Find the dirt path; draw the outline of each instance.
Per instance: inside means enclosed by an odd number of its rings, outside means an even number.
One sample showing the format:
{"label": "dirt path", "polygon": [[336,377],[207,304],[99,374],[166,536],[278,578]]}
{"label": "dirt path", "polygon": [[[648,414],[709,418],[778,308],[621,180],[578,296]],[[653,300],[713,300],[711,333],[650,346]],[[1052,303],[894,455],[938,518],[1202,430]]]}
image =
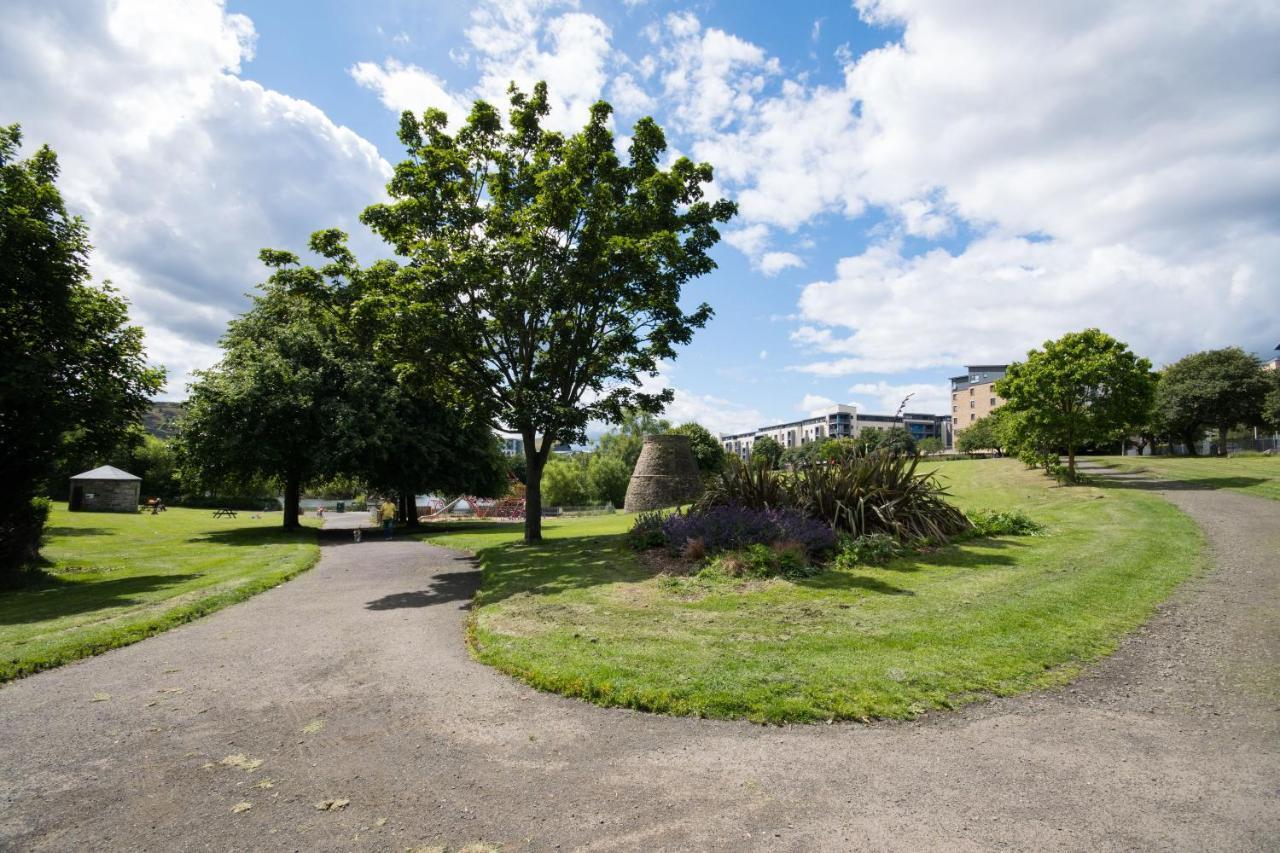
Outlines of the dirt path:
{"label": "dirt path", "polygon": [[[508,850],[896,850],[1079,849],[1274,850],[1280,835],[1280,635],[1280,504],[1229,492],[1172,490],[1166,496],[1197,518],[1209,535],[1216,571],[1187,587],[1113,657],[1068,688],[1019,699],[1001,700],[908,724],[765,727],[608,710],[535,692],[468,659],[461,640],[467,604],[478,578],[470,561],[442,549],[406,541],[326,544],[319,567],[279,588],[160,637],[0,688],[0,849],[248,850],[401,849],[484,840]],[[337,799],[350,804],[321,812],[314,804]]]}

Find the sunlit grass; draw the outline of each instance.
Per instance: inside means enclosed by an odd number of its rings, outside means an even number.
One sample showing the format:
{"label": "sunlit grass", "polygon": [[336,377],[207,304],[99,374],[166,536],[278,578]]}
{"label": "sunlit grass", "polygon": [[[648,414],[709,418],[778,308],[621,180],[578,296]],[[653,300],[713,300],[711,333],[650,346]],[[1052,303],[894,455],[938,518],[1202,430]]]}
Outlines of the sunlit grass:
{"label": "sunlit grass", "polygon": [[1109,467],[1148,474],[1153,477],[1179,481],[1198,488],[1211,489],[1226,489],[1280,501],[1280,455],[1249,455],[1229,457],[1151,457],[1111,456],[1095,460]]}
{"label": "sunlit grass", "polygon": [[962,508],[1020,509],[1048,527],[1044,537],[981,539],[898,560],[886,566],[830,571],[809,580],[733,581],[657,576],[618,540],[631,521],[625,516],[548,522],[546,542],[533,547],[519,544],[520,526],[474,524],[426,534],[433,542],[478,552],[486,573],[469,629],[476,657],[538,687],[598,702],[670,713],[771,721],[906,717],[991,694],[1009,694],[1063,682],[1076,674],[1082,664],[1106,654],[1200,564],[1201,539],[1194,523],[1158,497],[1138,490],[1059,486],[1011,460],[952,462],[938,467]]}
{"label": "sunlit grass", "polygon": [[213,519],[211,510],[172,508],[161,514],[72,513],[60,508],[53,511],[43,552],[45,571],[17,589],[0,590],[0,681],[125,645],[246,598],[283,581],[313,565],[319,553],[314,531],[283,532],[278,512],[255,520],[248,511],[235,518]]}

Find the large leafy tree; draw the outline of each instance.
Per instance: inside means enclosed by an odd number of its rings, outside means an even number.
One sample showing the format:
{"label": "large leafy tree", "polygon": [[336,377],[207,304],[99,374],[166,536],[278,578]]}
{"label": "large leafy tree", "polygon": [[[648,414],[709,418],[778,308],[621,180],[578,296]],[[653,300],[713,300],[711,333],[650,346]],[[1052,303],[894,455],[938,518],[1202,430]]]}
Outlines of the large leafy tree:
{"label": "large leafy tree", "polygon": [[704,427],[696,422],[686,422],[671,429],[670,433],[684,435],[689,438],[695,460],[700,473],[704,476],[721,472],[726,464],[725,452],[722,443]]}
{"label": "large leafy tree", "polygon": [[781,463],[785,451],[781,444],[771,436],[765,435],[757,438],[752,442],[751,459],[753,463],[766,465],[770,469],[777,469]]}
{"label": "large leafy tree", "polygon": [[639,384],[712,316],[705,303],[686,313],[679,304],[683,285],[715,268],[708,252],[720,238],[716,227],[736,212],[732,202],[704,200],[704,188],[712,179],[711,166],[679,158],[668,169],[659,166],[667,146],[661,127],[647,117],[634,126],[625,163],[617,156],[608,103],[595,103],[585,128],[567,138],[542,126],[549,110],[545,84],[539,83],[530,96],[512,87],[507,122],[488,102],[476,101],[464,125],[451,136],[442,110],[402,115],[398,136],[408,151],[387,187],[391,201],[369,207],[361,218],[408,260],[406,271],[380,301],[403,363],[445,377],[491,412],[495,427],[520,433],[526,449],[527,483],[526,541],[541,539],[541,474],[554,443],[584,440],[590,420],[617,421],[628,407],[655,413],[671,400],[671,391],[645,392]]}
{"label": "large leafy tree", "polygon": [[987,450],[995,452],[998,456],[1003,454],[1007,446],[1006,425],[1008,421],[1008,412],[1002,407],[969,425],[956,436],[955,443],[958,450],[965,453],[972,453]]}
{"label": "large leafy tree", "polygon": [[59,171],[56,155],[46,145],[24,161],[17,158],[22,135],[17,124],[0,129],[0,448],[0,576],[14,572],[37,555],[45,511],[32,502],[44,487],[62,488],[63,483],[47,484],[61,453],[70,446],[82,453],[104,455],[117,448],[130,427],[140,422],[149,400],[163,386],[164,370],[147,366],[141,328],[129,324],[127,303],[110,287],[90,284],[88,232],[82,220],[68,214],[56,184]]}
{"label": "large leafy tree", "polygon": [[995,392],[1006,399],[1004,404],[1029,443],[1066,450],[1068,458],[1068,477],[1076,478],[1076,449],[1082,446],[1110,441],[1146,421],[1155,391],[1149,361],[1134,354],[1127,345],[1096,329],[1086,329],[1043,344],[1043,349],[1029,351],[1027,361],[1011,365],[1006,375],[996,383]]}
{"label": "large leafy tree", "polygon": [[1219,434],[1218,453],[1226,456],[1227,432],[1239,425],[1253,426],[1262,424],[1269,383],[1258,359],[1238,347],[1231,347],[1191,354],[1169,366],[1161,373],[1156,392],[1156,413],[1160,421],[1172,432],[1182,438],[1191,453],[1195,452],[1194,446],[1207,428],[1216,428]]}
{"label": "large leafy tree", "polygon": [[297,258],[285,253],[263,251],[263,261],[276,269],[247,313],[232,321],[222,340],[223,358],[216,366],[199,374],[180,423],[177,444],[185,478],[215,488],[230,488],[265,477],[280,483],[284,492],[284,528],[298,528],[298,502],[304,483],[344,473],[351,458],[369,447],[368,425],[367,402],[381,399],[383,380],[346,335],[347,315],[337,309],[348,292],[337,281],[346,271],[339,271],[326,282],[322,274],[310,268],[295,269]]}

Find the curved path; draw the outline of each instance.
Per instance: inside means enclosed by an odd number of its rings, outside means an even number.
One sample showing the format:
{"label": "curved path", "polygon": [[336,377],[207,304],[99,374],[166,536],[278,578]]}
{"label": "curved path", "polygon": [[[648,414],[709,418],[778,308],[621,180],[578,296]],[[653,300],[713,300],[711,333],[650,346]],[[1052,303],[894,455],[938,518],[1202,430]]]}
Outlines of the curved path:
{"label": "curved path", "polygon": [[536,692],[468,659],[461,639],[468,602],[479,578],[469,559],[414,541],[327,542],[317,569],[249,601],[139,644],[0,687],[0,849],[301,850],[342,849],[398,850],[483,840],[507,849],[684,850],[1274,849],[1280,834],[1280,636],[1280,504],[1234,493],[1170,489],[1165,495],[1199,520],[1209,538],[1215,571],[1187,586],[1113,656],[1068,688],[988,703],[906,724],[772,727],[661,717],[597,707]]}

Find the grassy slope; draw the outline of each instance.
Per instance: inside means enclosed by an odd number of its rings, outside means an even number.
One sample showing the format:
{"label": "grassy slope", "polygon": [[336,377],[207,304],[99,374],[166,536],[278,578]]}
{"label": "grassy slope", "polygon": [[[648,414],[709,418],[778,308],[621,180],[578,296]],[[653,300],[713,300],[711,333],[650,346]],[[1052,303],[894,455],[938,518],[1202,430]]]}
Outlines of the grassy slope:
{"label": "grassy slope", "polygon": [[288,534],[279,528],[279,514],[256,520],[244,512],[236,519],[213,519],[211,510],[172,509],[160,515],[53,512],[43,556],[48,560],[47,577],[21,589],[0,591],[0,682],[136,641],[263,591],[312,566],[319,554],[313,531]]}
{"label": "grassy slope", "polygon": [[471,626],[472,646],[478,658],[541,688],[611,704],[675,713],[772,721],[876,717],[903,718],[986,694],[1008,694],[1069,680],[1082,663],[1104,655],[1200,564],[1201,538],[1192,522],[1160,499],[1141,491],[1060,488],[1012,461],[952,462],[940,467],[963,508],[1021,508],[1051,528],[1045,537],[978,540],[882,567],[830,572],[813,579],[710,585],[693,578],[656,577],[610,535],[629,525],[628,516],[550,523],[547,542],[531,549],[517,543],[517,526],[470,526],[431,537],[435,542],[479,552],[487,570]]}
{"label": "grassy slope", "polygon": [[1202,457],[1128,457],[1112,456],[1095,460],[1105,466],[1146,473],[1158,478],[1167,478],[1197,485],[1207,489],[1228,489],[1274,500],[1280,500],[1280,456]]}

